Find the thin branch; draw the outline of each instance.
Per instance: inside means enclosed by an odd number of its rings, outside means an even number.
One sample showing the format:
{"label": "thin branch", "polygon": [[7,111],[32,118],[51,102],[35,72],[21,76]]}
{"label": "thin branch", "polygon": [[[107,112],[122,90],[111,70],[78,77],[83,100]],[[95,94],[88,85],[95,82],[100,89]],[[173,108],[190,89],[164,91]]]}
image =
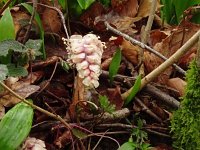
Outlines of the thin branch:
{"label": "thin branch", "polygon": [[65,125],[65,127],[69,129],[70,130],[71,130],[71,126],[58,115],[56,115],[44,109],[42,109],[42,108],[35,105],[28,101],[24,98],[20,96],[20,95],[16,93],[6,85],[2,82],[0,82],[0,85],[10,92],[10,93],[19,99],[23,102],[27,104],[33,108],[47,115],[48,116],[53,118],[59,121]]}
{"label": "thin branch", "polygon": [[5,4],[1,9],[0,12],[0,17],[4,11],[9,5],[12,1],[13,0],[8,0]]}
{"label": "thin branch", "polygon": [[[134,39],[126,34],[125,34],[114,28],[109,25],[108,22],[105,22],[105,26],[106,26],[108,30],[110,30],[116,34],[122,36],[127,40],[131,42],[133,44],[135,44],[141,47],[142,48],[143,48],[149,51],[159,57],[164,60],[165,60],[169,59],[167,58],[161,54],[157,51],[143,43]],[[172,64],[175,69],[179,72],[185,75],[186,73],[184,70],[175,64]]]}
{"label": "thin branch", "polygon": [[135,101],[143,108],[141,109],[156,120],[161,123],[162,121],[162,119],[161,119],[153,112],[142,102],[139,98],[135,97]]}
{"label": "thin branch", "polygon": [[22,43],[25,44],[25,43],[28,39],[29,35],[32,25],[35,15],[37,7],[37,0],[33,0],[33,9],[29,23],[28,27],[27,28],[24,38]]}
{"label": "thin branch", "polygon": [[[140,90],[141,89],[150,82],[152,81],[159,75],[164,71],[171,65],[183,56],[198,40],[200,35],[200,30],[194,34],[184,45],[175,52],[172,56],[159,66],[146,76],[142,79],[141,84]],[[131,92],[132,90],[132,88],[129,89],[129,90],[122,94],[122,98],[125,99],[126,99]]]}
{"label": "thin branch", "polygon": [[[61,19],[61,21],[63,25],[63,26],[67,39],[69,39],[69,36],[65,21],[64,15],[63,14],[58,8],[47,5],[41,3],[37,3],[38,5],[48,8],[52,9],[58,12],[59,15]],[[29,5],[31,3],[32,5],[32,2],[27,2]]]}

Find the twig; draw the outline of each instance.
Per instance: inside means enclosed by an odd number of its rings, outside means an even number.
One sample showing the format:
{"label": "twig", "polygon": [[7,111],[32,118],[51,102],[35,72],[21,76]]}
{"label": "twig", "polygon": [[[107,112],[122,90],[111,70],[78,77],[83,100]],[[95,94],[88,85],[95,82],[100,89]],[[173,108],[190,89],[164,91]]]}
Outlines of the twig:
{"label": "twig", "polygon": [[32,25],[35,15],[35,14],[37,7],[37,0],[33,0],[33,9],[29,23],[29,24],[26,31],[22,44],[23,43],[24,45],[27,40],[29,36],[29,35]]}
{"label": "twig", "polygon": [[4,11],[9,5],[12,1],[13,0],[8,0],[5,4],[1,9],[0,12],[0,17]]}
{"label": "twig", "polygon": [[52,79],[54,75],[57,68],[58,62],[59,61],[56,61],[53,72],[52,73],[50,77],[46,82],[44,86],[42,88],[36,95],[35,97],[36,97],[44,90],[46,90],[44,89],[48,86]]}
{"label": "twig", "polygon": [[[37,5],[38,5],[52,9],[58,12],[59,16],[60,16],[63,26],[67,39],[69,39],[69,36],[65,21],[64,15],[63,14],[58,8],[47,5],[41,3],[37,3]],[[27,2],[27,4],[32,4],[32,2]]]}
{"label": "twig", "polygon": [[[105,22],[105,25],[107,28],[108,29],[115,33],[116,34],[124,37],[124,38],[132,43],[137,45],[140,46],[140,47],[145,49],[149,51],[159,57],[164,60],[165,60],[169,59],[167,58],[161,54],[157,51],[143,43],[134,39],[126,34],[125,34],[114,28],[109,25],[108,22]],[[186,73],[184,70],[175,64],[172,64],[175,69],[179,72],[185,75]]]}
{"label": "twig", "polygon": [[135,97],[135,101],[143,108],[144,112],[145,112],[159,122],[162,122],[162,119],[161,119],[153,112],[142,102],[139,98]]}
{"label": "twig", "polygon": [[[146,27],[143,26],[141,30],[141,39],[142,43],[147,44],[147,42],[149,38],[149,33],[150,33],[153,22],[156,9],[157,4],[157,0],[153,0],[151,4],[150,14],[149,15]],[[143,48],[139,48],[139,65],[140,65],[139,69],[139,73],[142,77],[145,75],[144,71],[145,73],[144,68],[144,62],[143,64],[144,58],[144,50]],[[144,29],[143,31],[143,27]]]}
{"label": "twig", "polygon": [[63,26],[67,39],[69,39],[69,36],[68,31],[66,26],[65,19],[63,14],[58,8],[50,6],[44,4],[38,3],[38,5],[40,5],[54,10],[57,11],[60,16]]}
{"label": "twig", "polygon": [[[150,82],[152,81],[160,74],[165,70],[171,65],[183,56],[188,50],[189,49],[198,41],[200,34],[200,30],[194,34],[182,47],[177,50],[177,52],[175,52],[172,56],[159,66],[146,76],[142,79],[141,84],[140,90],[141,89]],[[129,89],[129,90],[122,94],[122,98],[125,99],[126,99],[131,92],[132,90],[132,88]]]}
{"label": "twig", "polygon": [[166,94],[154,86],[150,84],[149,84],[145,87],[145,91],[146,91],[155,97],[162,100],[163,101],[168,104],[174,107],[174,108],[178,108],[180,104],[181,103],[174,98]]}
{"label": "twig", "polygon": [[20,96],[20,95],[16,93],[7,86],[2,82],[0,82],[0,85],[10,92],[10,93],[19,99],[23,102],[27,104],[33,108],[47,115],[48,116],[53,118],[59,121],[65,125],[65,127],[66,127],[70,130],[71,130],[71,126],[58,115],[56,115],[44,109],[42,109],[42,108],[35,105],[28,101],[24,98]]}

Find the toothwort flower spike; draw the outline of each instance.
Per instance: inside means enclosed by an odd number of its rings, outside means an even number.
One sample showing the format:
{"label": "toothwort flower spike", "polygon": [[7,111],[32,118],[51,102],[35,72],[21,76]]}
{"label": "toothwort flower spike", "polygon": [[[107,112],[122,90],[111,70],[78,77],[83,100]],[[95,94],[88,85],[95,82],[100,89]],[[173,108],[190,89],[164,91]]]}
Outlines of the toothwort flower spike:
{"label": "toothwort flower spike", "polygon": [[98,83],[99,77],[99,76],[101,73],[101,69],[100,64],[101,66],[101,61],[103,50],[104,46],[105,48],[105,43],[100,41],[98,37],[96,35],[92,34],[88,34],[84,36],[78,35],[73,35],[68,39],[63,38],[64,43],[67,47],[68,55],[68,63],[69,61],[71,65],[75,65],[78,72],[78,76],[83,79],[83,83],[86,87],[91,88],[97,88],[99,85],[99,81]]}

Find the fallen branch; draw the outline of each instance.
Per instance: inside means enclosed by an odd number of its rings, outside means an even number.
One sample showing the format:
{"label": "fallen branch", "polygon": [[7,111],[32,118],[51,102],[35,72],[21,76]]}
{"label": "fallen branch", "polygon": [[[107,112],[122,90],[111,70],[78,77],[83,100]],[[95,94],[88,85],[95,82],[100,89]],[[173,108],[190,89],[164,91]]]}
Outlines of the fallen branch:
{"label": "fallen branch", "polygon": [[[110,30],[116,34],[124,37],[125,39],[129,41],[133,44],[135,44],[141,47],[142,48],[143,48],[149,51],[159,57],[164,60],[165,60],[169,59],[167,58],[157,51],[145,44],[141,42],[134,39],[126,34],[125,34],[114,28],[109,25],[108,22],[105,22],[105,26],[106,26],[108,30]],[[175,64],[171,64],[178,72],[185,75],[186,72],[181,68]]]}
{"label": "fallen branch", "polygon": [[[159,75],[164,71],[171,65],[182,57],[188,50],[189,49],[197,42],[200,35],[200,30],[192,36],[182,47],[177,50],[177,52],[172,55],[172,56],[159,66],[146,76],[142,79],[141,84],[140,90],[141,89],[145,86],[150,82],[152,81]],[[122,94],[122,98],[125,99],[128,97],[132,90],[132,88],[129,89],[129,90]]]}
{"label": "fallen branch", "polygon": [[53,118],[59,121],[65,125],[65,127],[69,129],[70,130],[71,130],[71,126],[63,119],[58,115],[52,113],[42,108],[35,105],[28,101],[24,98],[20,96],[20,95],[16,93],[6,85],[2,82],[0,82],[0,85],[10,92],[10,93],[19,99],[23,102],[27,104],[33,108],[47,115],[48,116]]}

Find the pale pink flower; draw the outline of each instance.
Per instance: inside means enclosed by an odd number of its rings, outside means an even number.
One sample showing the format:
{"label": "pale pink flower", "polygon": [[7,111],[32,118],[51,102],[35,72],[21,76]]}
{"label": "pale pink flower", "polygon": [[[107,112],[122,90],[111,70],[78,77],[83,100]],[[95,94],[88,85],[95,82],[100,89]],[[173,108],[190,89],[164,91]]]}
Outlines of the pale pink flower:
{"label": "pale pink flower", "polygon": [[69,38],[71,39],[64,39],[63,37],[64,43],[66,46],[67,44],[67,49],[69,56],[69,63],[70,61],[73,66],[73,64],[75,65],[78,72],[78,76],[81,78],[83,78],[83,84],[87,87],[92,88],[94,87],[95,88],[99,86],[99,81],[98,83],[99,77],[99,76],[101,73],[101,68],[100,68],[103,49],[105,46],[105,44],[98,39],[100,38],[93,34],[88,34],[84,36],[78,35],[73,35]]}

